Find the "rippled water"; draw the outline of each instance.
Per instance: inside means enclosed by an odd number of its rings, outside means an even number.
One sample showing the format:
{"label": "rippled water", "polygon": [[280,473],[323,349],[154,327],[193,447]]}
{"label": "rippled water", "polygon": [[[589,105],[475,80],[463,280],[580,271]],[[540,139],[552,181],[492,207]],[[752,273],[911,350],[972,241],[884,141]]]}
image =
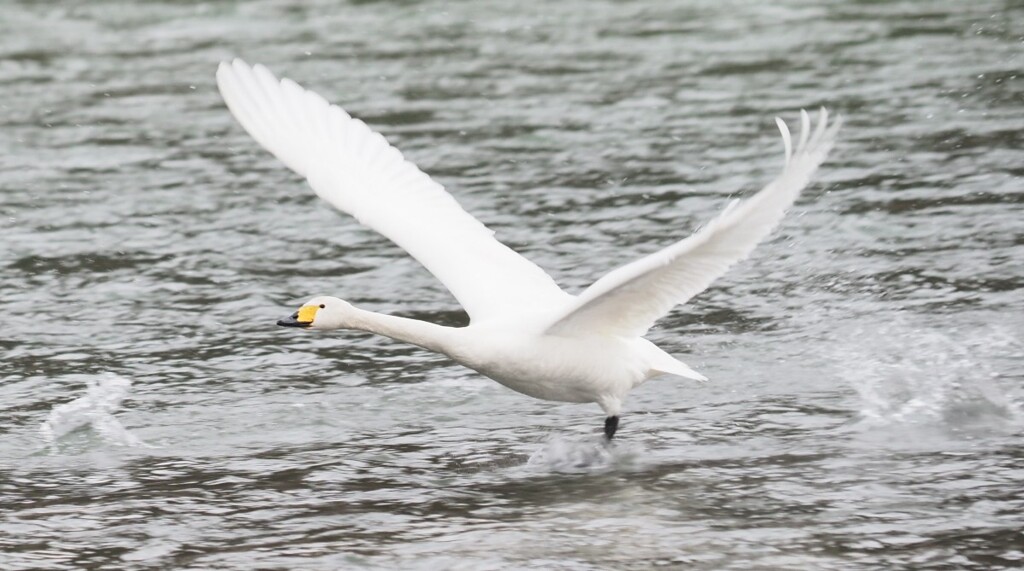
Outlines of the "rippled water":
{"label": "rippled water", "polygon": [[[605,569],[1006,569],[1024,566],[1024,184],[1024,7],[1018,2],[729,2],[290,2],[12,2],[0,4],[0,356],[0,568]],[[537,402],[417,349],[356,333],[304,334],[272,325],[313,293],[337,294],[370,309],[458,325],[465,317],[441,285],[393,246],[328,208],[236,126],[214,90],[215,63],[240,55],[312,87],[380,130],[506,240],[576,292],[605,271],[683,236],[734,196],[754,191],[780,167],[781,151],[771,118],[824,104],[843,113],[847,124],[832,158],[773,240],[693,303],[667,317],[649,337],[713,379],[703,386],[672,378],[653,381],[632,393],[615,448],[600,448],[598,407]]]}

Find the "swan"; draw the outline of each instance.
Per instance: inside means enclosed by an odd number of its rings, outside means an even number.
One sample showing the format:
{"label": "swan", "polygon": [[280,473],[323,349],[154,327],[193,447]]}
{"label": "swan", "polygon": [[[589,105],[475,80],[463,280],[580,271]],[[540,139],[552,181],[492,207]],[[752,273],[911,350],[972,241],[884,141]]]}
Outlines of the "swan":
{"label": "swan", "polygon": [[645,257],[611,271],[576,296],[563,291],[545,271],[494,238],[493,233],[463,209],[449,193],[360,120],[289,79],[277,79],[266,67],[238,59],[220,64],[216,76],[219,89],[232,115],[258,143],[306,180],[319,197],[400,246],[444,284],[471,317],[466,327],[452,327],[364,310],[334,296],[314,297],[277,325],[315,330],[353,329],[371,332],[437,352],[518,392],[540,399],[576,403],[597,403],[605,414],[603,434],[609,442],[616,434],[624,399],[631,389],[656,376],[669,374],[703,382],[708,379],[643,337],[657,320],[699,293],[755,248],[777,225],[832,148],[841,120],[828,127],[828,112],[822,108],[813,132],[808,114],[801,110],[801,132],[794,147],[787,125],[776,117],[785,150],[785,167],[771,183],[745,201],[733,200],[718,216],[690,236]]}

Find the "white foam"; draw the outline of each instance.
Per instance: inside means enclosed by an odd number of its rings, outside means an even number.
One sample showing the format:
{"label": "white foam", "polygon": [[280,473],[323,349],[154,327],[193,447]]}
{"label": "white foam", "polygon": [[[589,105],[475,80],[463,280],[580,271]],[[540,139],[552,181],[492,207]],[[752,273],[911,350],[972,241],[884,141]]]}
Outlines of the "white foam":
{"label": "white foam", "polygon": [[840,366],[840,374],[858,393],[862,400],[861,415],[867,425],[936,424],[953,426],[1022,420],[1020,407],[1001,385],[998,361],[1007,355],[1022,352],[1021,344],[1013,334],[996,328],[956,329],[943,330],[913,326],[903,318],[884,325],[874,323],[870,330],[859,328],[844,332],[845,341],[836,356]]}
{"label": "white foam", "polygon": [[643,453],[634,446],[623,443],[607,443],[604,438],[599,436],[582,440],[570,440],[557,434],[548,438],[541,447],[532,454],[525,467],[533,471],[554,472],[586,472],[626,466],[636,460]]}
{"label": "white foam", "polygon": [[108,444],[120,446],[146,446],[146,444],[129,432],[114,415],[131,390],[131,381],[111,373],[107,373],[99,377],[86,380],[87,388],[86,395],[64,404],[53,407],[46,421],[41,424],[40,431],[45,441],[52,445],[67,434],[82,429],[91,429]]}

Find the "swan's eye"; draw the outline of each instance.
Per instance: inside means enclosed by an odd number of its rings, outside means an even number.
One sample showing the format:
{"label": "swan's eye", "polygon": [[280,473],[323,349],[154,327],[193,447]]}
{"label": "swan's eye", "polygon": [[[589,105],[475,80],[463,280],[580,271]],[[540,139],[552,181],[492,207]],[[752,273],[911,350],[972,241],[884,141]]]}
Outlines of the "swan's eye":
{"label": "swan's eye", "polygon": [[325,304],[320,304],[319,307],[320,309],[324,309],[325,308]]}

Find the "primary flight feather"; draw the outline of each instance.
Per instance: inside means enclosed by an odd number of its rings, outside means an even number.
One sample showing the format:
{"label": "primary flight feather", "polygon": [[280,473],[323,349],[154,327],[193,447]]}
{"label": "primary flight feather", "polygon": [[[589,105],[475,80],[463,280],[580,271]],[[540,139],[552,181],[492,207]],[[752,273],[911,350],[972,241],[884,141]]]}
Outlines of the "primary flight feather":
{"label": "primary flight feather", "polygon": [[410,254],[447,287],[474,321],[515,315],[522,308],[532,304],[557,305],[570,299],[542,269],[494,239],[492,232],[465,211],[441,185],[422,172],[381,136],[337,106],[330,105],[322,98],[287,79],[279,81],[263,66],[249,66],[237,58],[232,64],[223,64],[217,73],[218,83],[230,110],[253,138],[299,175],[305,177],[319,197],[383,235]]}
{"label": "primary flight feather", "polygon": [[629,390],[653,376],[672,374],[705,381],[704,377],[642,337],[655,321],[708,287],[770,233],[828,155],[840,125],[838,119],[830,126],[824,108],[812,133],[809,116],[802,111],[800,137],[794,149],[786,124],[777,119],[783,137],[786,164],[776,179],[746,201],[734,203],[692,236],[606,274],[577,297],[564,292],[546,272],[495,239],[492,232],[461,208],[453,197],[363,122],[288,79],[279,80],[264,67],[237,60],[219,65],[216,82],[232,114],[255,140],[308,182],[320,197],[403,248],[447,287],[471,317],[468,327],[455,328],[362,310],[336,297],[315,297],[278,324],[313,329],[357,329],[377,333],[441,353],[519,392],[546,400],[599,403],[606,415],[604,433],[610,440],[616,431],[622,402]]}

